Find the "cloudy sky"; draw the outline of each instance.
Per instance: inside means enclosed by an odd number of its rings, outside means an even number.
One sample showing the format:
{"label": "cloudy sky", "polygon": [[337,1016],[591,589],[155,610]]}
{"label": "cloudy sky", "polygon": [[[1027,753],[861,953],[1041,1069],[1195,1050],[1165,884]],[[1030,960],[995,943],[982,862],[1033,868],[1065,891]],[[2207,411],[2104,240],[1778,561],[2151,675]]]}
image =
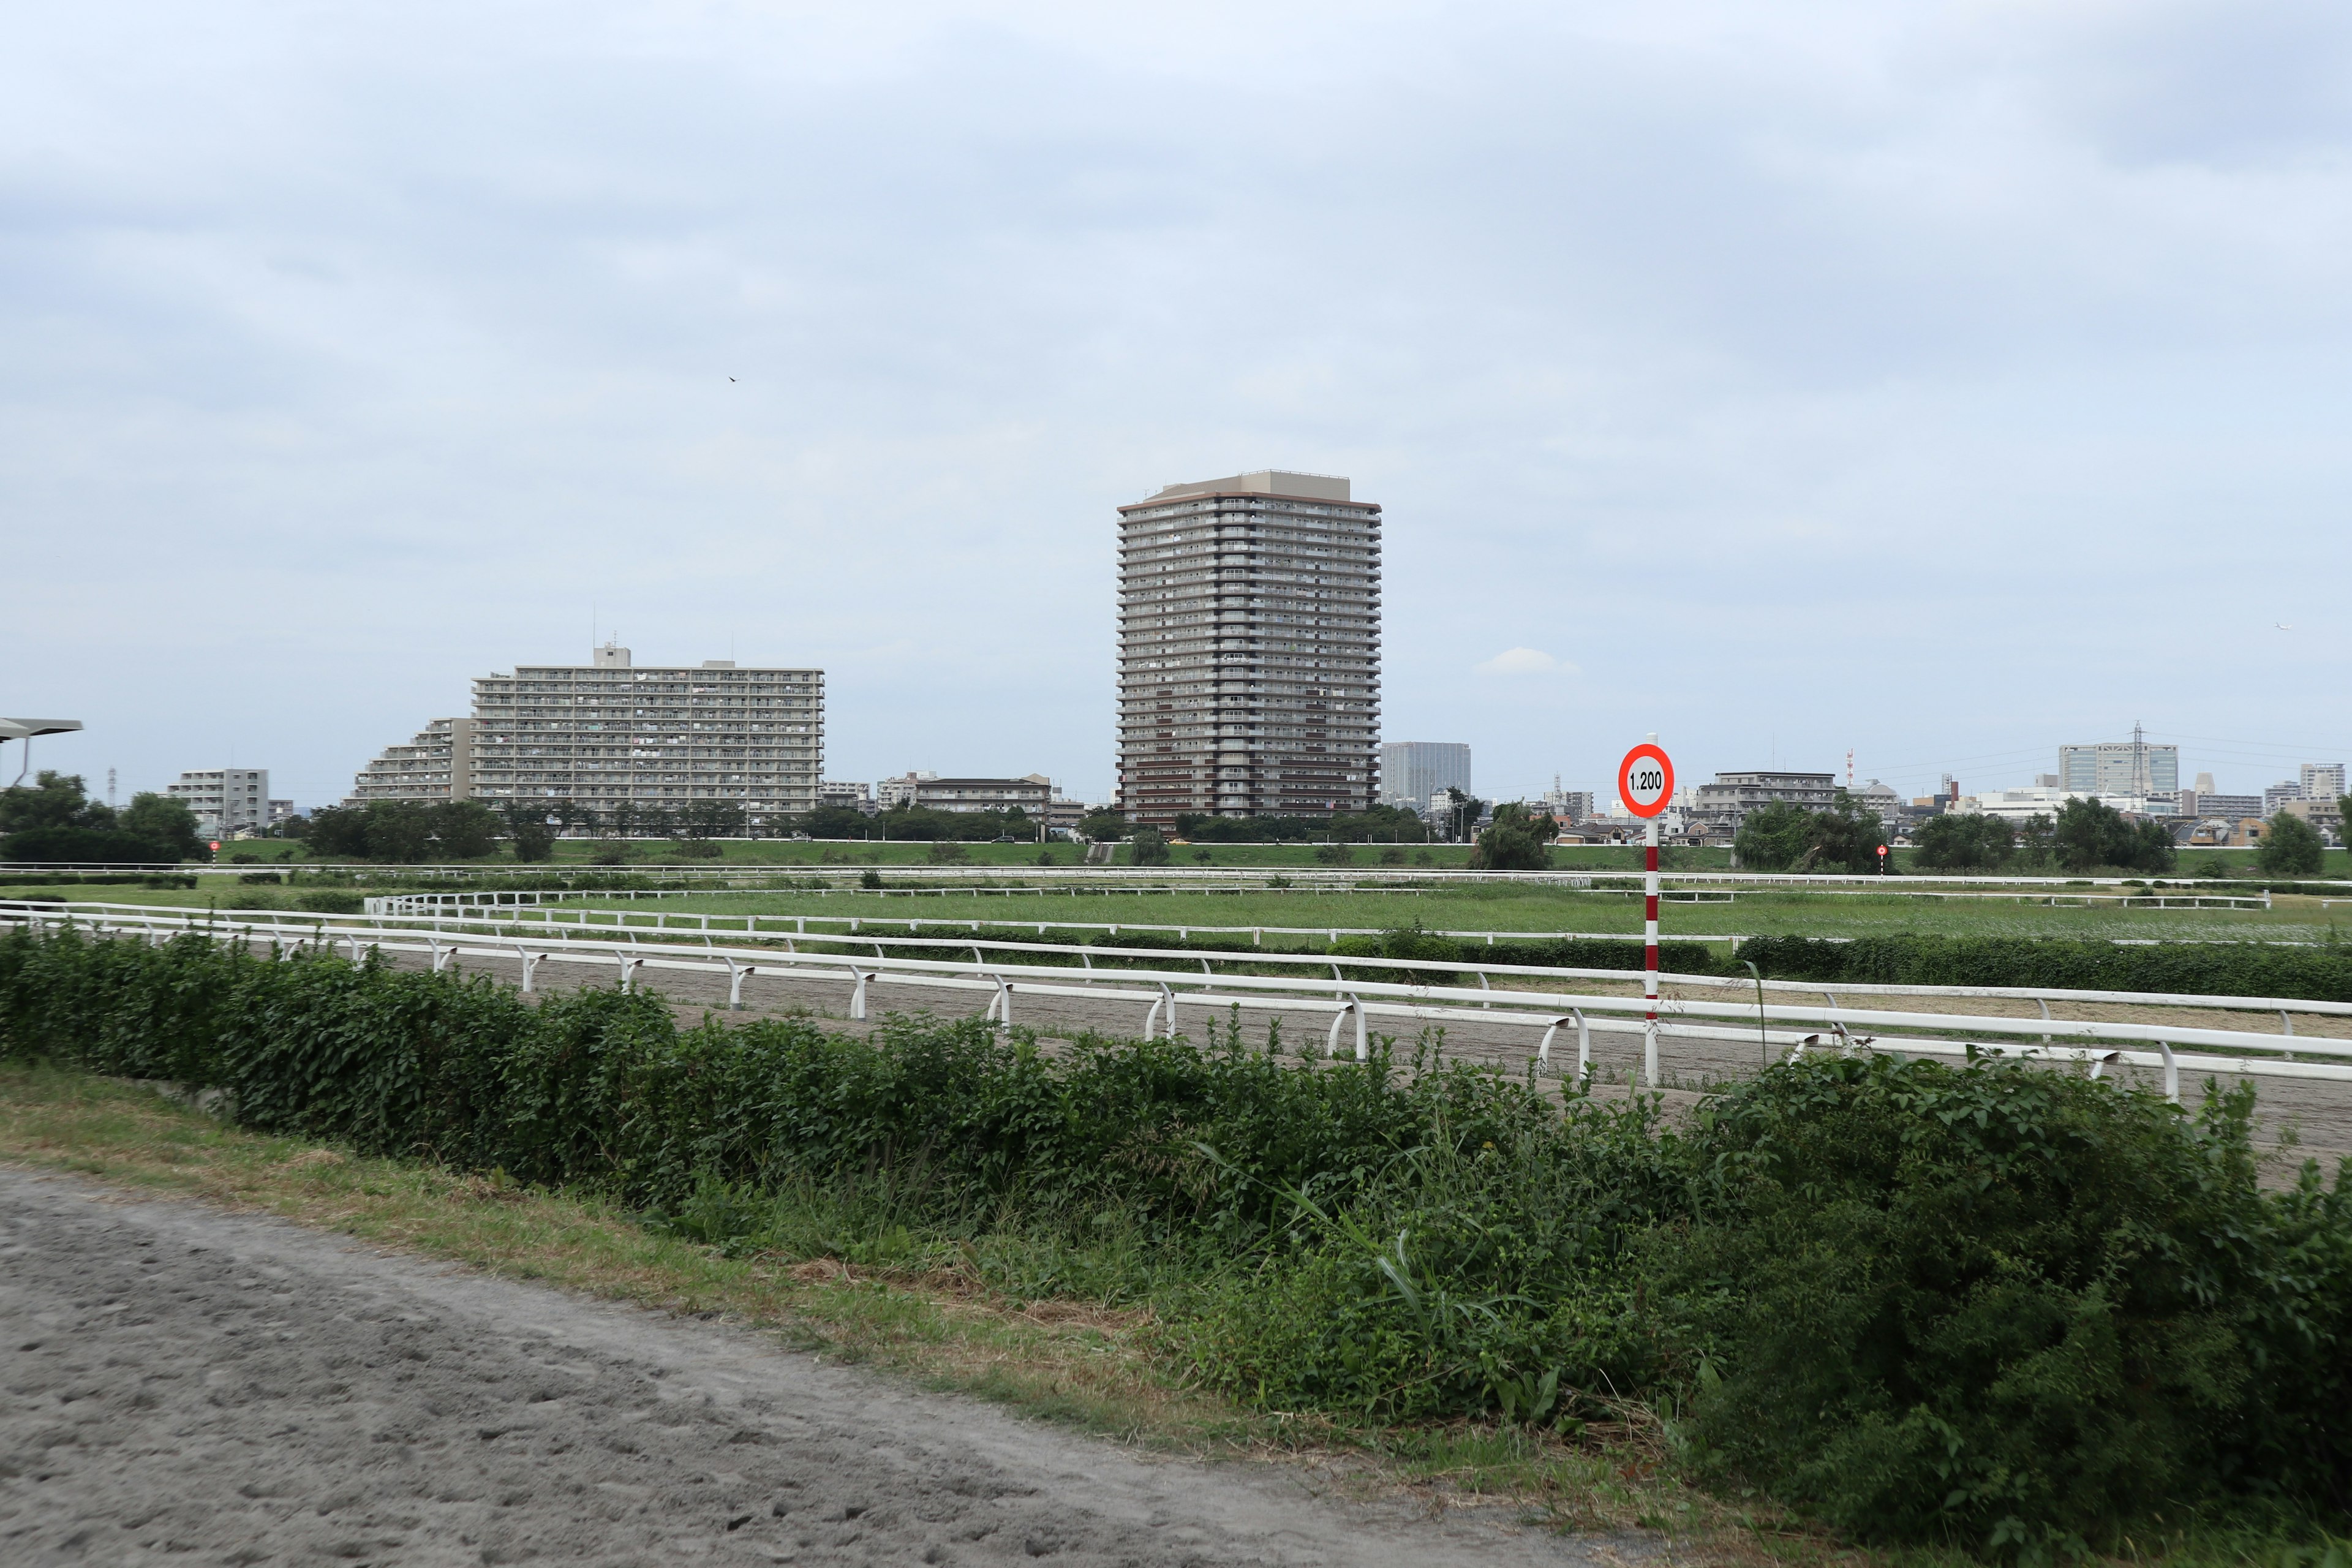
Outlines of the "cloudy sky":
{"label": "cloudy sky", "polygon": [[828,776],[1043,771],[1097,800],[1112,785],[1113,509],[1163,484],[1270,465],[1344,475],[1387,509],[1386,734],[1472,743],[1482,793],[1604,785],[1623,746],[1658,731],[1687,779],[1774,762],[1883,777],[1906,793],[2027,784],[2062,742],[2122,738],[2137,720],[2233,788],[2351,753],[2352,13],[2339,4],[1282,5],[245,5],[21,7],[0,60],[0,711],[88,721],[34,756],[133,790],[234,759],[307,804],[335,799],[375,750],[466,706],[468,678],[523,662],[582,661],[593,628],[656,660],[819,664],[830,679]]}

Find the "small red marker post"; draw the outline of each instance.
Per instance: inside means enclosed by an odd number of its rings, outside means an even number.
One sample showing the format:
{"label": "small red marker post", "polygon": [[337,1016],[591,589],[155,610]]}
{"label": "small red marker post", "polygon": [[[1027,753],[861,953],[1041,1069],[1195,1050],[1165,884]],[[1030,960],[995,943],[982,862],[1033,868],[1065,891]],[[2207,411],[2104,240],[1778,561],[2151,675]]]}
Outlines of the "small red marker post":
{"label": "small red marker post", "polygon": [[1618,783],[1621,802],[1635,816],[1645,819],[1645,865],[1644,994],[1646,1011],[1644,1039],[1644,1082],[1655,1088],[1659,1075],[1657,1007],[1659,990],[1659,816],[1671,802],[1675,774],[1670,758],[1655,742],[1654,734],[1648,742],[1631,749],[1621,763]]}

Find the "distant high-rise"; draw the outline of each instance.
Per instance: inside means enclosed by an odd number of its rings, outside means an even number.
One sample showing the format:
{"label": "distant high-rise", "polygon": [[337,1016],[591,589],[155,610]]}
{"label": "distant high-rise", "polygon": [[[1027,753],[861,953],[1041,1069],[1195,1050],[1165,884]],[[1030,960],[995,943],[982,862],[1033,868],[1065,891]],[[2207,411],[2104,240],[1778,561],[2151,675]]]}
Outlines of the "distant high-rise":
{"label": "distant high-rise", "polygon": [[730,660],[651,668],[633,667],[630,650],[609,644],[593,650],[590,665],[529,667],[476,679],[472,716],[435,720],[408,744],[393,746],[358,775],[348,805],[380,799],[434,801],[475,798],[492,804],[570,805],[601,814],[647,808],[677,810],[709,801],[740,808],[753,830],[815,807],[823,760],[824,676],[815,668],[739,668]]}
{"label": "distant high-rise", "polygon": [[1349,479],[1269,470],[1166,487],[1147,500],[1120,508],[1118,773],[1121,808],[1137,823],[1169,828],[1180,814],[1244,816],[1323,815],[1368,809],[1377,796],[1380,693],[1381,507],[1352,500]]}
{"label": "distant high-rise", "polygon": [[2059,752],[2059,787],[2074,794],[2142,797],[2174,795],[2179,789],[2179,751],[2178,746],[2148,744],[2136,724],[2133,741],[2061,746]]}
{"label": "distant high-rise", "polygon": [[1463,743],[1416,742],[1384,742],[1381,749],[1381,798],[1385,803],[1425,806],[1433,797],[1450,788],[1458,788],[1466,795],[1472,792],[1471,747]]}
{"label": "distant high-rise", "polygon": [[2303,799],[2333,802],[2347,795],[2347,765],[2341,762],[2330,763],[2301,763],[2299,779]]}

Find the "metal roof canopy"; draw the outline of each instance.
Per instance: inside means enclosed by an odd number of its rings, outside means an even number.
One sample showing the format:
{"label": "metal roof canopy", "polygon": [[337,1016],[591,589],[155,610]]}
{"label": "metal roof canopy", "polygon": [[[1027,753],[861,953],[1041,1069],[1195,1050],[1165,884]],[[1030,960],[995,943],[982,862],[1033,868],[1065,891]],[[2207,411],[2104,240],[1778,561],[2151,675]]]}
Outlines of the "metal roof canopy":
{"label": "metal roof canopy", "polygon": [[34,736],[82,731],[84,726],[80,720],[11,718],[0,717],[0,744],[11,740],[22,740],[25,743],[25,761],[14,784],[20,784],[30,771],[30,741]]}

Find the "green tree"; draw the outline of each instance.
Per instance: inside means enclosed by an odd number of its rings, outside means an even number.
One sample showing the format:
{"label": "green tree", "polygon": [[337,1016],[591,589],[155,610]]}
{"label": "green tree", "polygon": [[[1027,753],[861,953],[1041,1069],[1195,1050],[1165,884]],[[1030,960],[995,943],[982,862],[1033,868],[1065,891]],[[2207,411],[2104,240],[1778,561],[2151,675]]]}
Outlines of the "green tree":
{"label": "green tree", "polygon": [[1126,837],[1129,825],[1120,811],[1103,809],[1087,813],[1078,823],[1076,830],[1081,837],[1095,842],[1115,841]]}
{"label": "green tree", "polygon": [[2055,852],[2055,831],[2053,818],[2045,814],[2032,814],[2020,826],[2018,834],[2018,853],[2024,864],[2031,868],[2042,868],[2051,865]]}
{"label": "green tree", "polygon": [[540,802],[517,801],[505,804],[502,811],[509,847],[517,861],[535,862],[547,860],[552,851],[556,835],[548,807]]}
{"label": "green tree", "polygon": [[417,864],[428,859],[432,833],[431,818],[425,805],[413,801],[378,800],[368,803],[362,813],[362,835],[366,858],[395,864]]}
{"label": "green tree", "polygon": [[1135,829],[1130,839],[1129,864],[1138,867],[1168,865],[1171,859],[1171,852],[1165,838],[1156,828],[1142,827]]}
{"label": "green tree", "polygon": [[367,816],[364,808],[329,806],[312,811],[305,848],[313,858],[365,858],[370,853],[367,842]]}
{"label": "green tree", "polygon": [[745,813],[740,805],[723,800],[707,799],[694,802],[678,815],[677,828],[685,838],[698,840],[743,836]]}
{"label": "green tree", "polygon": [[114,813],[103,804],[88,798],[84,780],[79,775],[62,774],[50,769],[37,773],[34,786],[16,785],[0,792],[0,837],[36,828],[106,829],[115,827]]}
{"label": "green tree", "polygon": [[1318,865],[1333,868],[1349,867],[1355,863],[1355,853],[1351,845],[1337,842],[1329,842],[1317,845],[1312,856]]}
{"label": "green tree", "polygon": [[1881,869],[1882,860],[1877,852],[1887,838],[1880,817],[1862,801],[1840,788],[1828,810],[1811,814],[1806,829],[1805,847],[1794,864],[1797,870],[1834,870],[1868,875]]}
{"label": "green tree", "polygon": [[169,853],[160,858],[175,861],[200,858],[209,854],[195,816],[184,802],[156,792],[137,793],[117,820],[120,828],[138,837],[163,844]]}
{"label": "green tree", "polygon": [[872,823],[863,813],[852,807],[824,805],[807,814],[799,823],[799,829],[815,839],[866,839],[872,829]]}
{"label": "green tree", "polygon": [[1916,863],[1925,868],[1964,871],[1992,870],[2006,865],[2015,855],[2016,832],[2008,823],[1997,817],[1983,815],[1949,813],[1929,819],[1916,834]]}
{"label": "green tree", "polygon": [[2326,846],[2320,833],[2305,819],[2282,809],[2269,820],[2258,854],[2258,865],[2265,874],[2287,876],[2311,876],[2322,870]]}
{"label": "green tree", "polygon": [[436,803],[428,808],[430,851],[437,858],[455,860],[474,859],[495,854],[501,822],[497,815],[481,801],[468,799]]}
{"label": "green tree", "polygon": [[1765,871],[1787,870],[1806,850],[1811,814],[1791,802],[1774,800],[1748,814],[1734,837],[1734,850],[1742,868]]}
{"label": "green tree", "polygon": [[2133,825],[2116,810],[2095,799],[2076,796],[2064,802],[2051,828],[2051,846],[2061,868],[2079,874],[2106,868],[2160,874],[2171,871],[2178,858],[2171,834],[2162,824],[2150,820]]}
{"label": "green tree", "polygon": [[1549,868],[1550,860],[1549,842],[1557,836],[1557,826],[1547,813],[1538,816],[1522,803],[1513,802],[1496,805],[1491,825],[1479,834],[1471,858],[1471,868],[1488,870],[1531,870]]}

